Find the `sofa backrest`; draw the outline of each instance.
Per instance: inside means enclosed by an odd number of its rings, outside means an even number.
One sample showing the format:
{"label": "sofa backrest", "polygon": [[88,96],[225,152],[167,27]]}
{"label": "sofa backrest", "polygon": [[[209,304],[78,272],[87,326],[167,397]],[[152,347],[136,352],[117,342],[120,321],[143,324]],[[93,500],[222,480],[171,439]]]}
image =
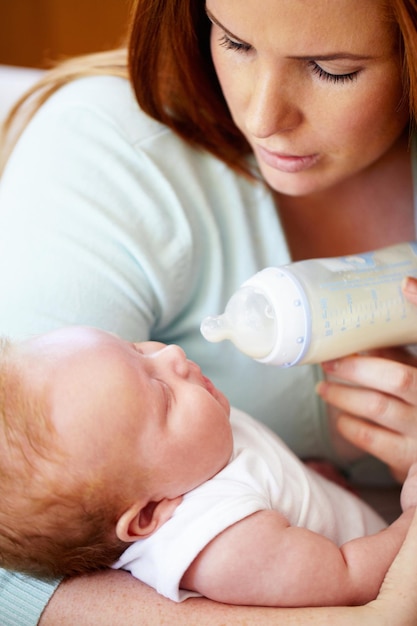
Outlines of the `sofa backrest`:
{"label": "sofa backrest", "polygon": [[5,117],[7,113],[16,100],[43,74],[43,70],[2,65],[0,65],[0,123]]}

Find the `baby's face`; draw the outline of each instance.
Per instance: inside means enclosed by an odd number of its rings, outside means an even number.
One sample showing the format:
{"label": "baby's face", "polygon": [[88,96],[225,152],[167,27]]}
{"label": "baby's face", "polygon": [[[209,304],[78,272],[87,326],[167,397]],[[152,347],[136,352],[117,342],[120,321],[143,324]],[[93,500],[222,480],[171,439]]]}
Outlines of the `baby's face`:
{"label": "baby's face", "polygon": [[230,408],[227,399],[202,373],[196,364],[188,360],[180,348],[152,342],[132,343],[100,330],[80,326],[58,330],[29,340],[23,344],[24,360],[29,382],[36,391],[45,393],[54,426],[62,447],[68,455],[70,467],[78,472],[91,471],[104,472],[106,479],[134,494],[146,474],[147,496],[152,499],[173,498],[193,488],[219,471],[229,460],[232,449],[232,437],[229,419]]}

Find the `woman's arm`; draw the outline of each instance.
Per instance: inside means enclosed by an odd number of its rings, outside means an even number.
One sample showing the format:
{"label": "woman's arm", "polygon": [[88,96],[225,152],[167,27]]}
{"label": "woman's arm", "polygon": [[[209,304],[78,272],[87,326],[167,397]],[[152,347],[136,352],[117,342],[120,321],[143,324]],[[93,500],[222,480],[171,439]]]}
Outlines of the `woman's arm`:
{"label": "woman's arm", "polygon": [[344,626],[385,626],[413,624],[417,623],[417,598],[415,592],[417,577],[417,515],[414,515],[406,540],[388,572],[378,597],[367,605],[354,607],[343,607],[283,609],[233,606],[216,603],[203,598],[194,598],[178,604],[159,596],[155,591],[141,583],[125,572],[110,570],[69,580],[61,584],[43,613],[39,626],[96,626],[99,619],[101,626],[153,626],[165,624],[172,626],[245,626],[252,624],[259,626]]}
{"label": "woman's arm", "polygon": [[[191,598],[180,604],[175,603],[159,595],[152,589],[121,570],[108,570],[96,574],[71,579],[61,584],[43,613],[38,626],[97,626],[98,622],[102,626],[153,626],[165,624],[172,626],[246,626],[251,623],[260,626],[306,626],[353,626],[383,626],[385,617],[378,604],[368,615],[365,607],[345,607],[290,609],[280,609],[261,607],[244,607],[221,604],[202,598]],[[387,626],[392,626],[393,622],[386,621]]]}

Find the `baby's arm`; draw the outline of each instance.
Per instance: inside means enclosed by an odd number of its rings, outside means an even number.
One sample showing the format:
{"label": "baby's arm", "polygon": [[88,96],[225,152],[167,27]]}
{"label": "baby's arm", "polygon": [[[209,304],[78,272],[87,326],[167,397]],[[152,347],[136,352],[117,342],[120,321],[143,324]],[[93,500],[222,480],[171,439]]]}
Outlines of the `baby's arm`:
{"label": "baby's arm", "polygon": [[400,548],[405,537],[415,509],[411,507],[386,529],[374,535],[355,539],[338,548],[334,543],[318,534],[302,528],[291,527],[285,517],[276,511],[267,510],[258,512],[229,527],[213,540],[196,558],[183,577],[180,587],[197,591],[207,597],[224,603],[290,607],[364,604],[376,597],[388,569]]}

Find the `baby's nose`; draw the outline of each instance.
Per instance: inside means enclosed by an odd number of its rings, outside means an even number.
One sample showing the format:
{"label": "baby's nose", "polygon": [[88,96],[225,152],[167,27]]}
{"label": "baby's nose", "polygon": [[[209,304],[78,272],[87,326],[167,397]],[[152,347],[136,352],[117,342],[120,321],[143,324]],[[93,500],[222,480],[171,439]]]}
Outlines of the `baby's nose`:
{"label": "baby's nose", "polygon": [[189,374],[189,362],[184,351],[180,346],[176,345],[170,345],[165,348],[169,356],[172,365],[177,375],[185,377]]}

